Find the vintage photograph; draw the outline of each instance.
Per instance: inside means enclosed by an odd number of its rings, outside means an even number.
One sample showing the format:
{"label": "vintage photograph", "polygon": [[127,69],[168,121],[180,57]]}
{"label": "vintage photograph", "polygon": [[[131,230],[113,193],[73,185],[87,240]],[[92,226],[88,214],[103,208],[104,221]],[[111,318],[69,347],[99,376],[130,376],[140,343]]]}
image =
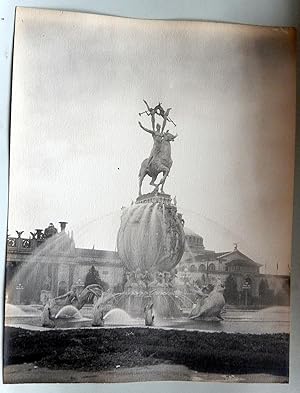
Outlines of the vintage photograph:
{"label": "vintage photograph", "polygon": [[9,205],[5,278],[4,383],[94,383],[176,381],[250,383],[289,383],[290,291],[296,101],[296,34],[293,28],[269,27],[194,21],[143,20],[52,10],[17,8],[15,23],[11,107]]}

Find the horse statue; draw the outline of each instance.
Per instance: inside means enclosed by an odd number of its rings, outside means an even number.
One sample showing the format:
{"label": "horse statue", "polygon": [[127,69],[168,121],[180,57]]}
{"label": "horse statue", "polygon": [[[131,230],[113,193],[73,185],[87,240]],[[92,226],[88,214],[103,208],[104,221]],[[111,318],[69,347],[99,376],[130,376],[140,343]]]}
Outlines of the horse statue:
{"label": "horse statue", "polygon": [[[160,102],[155,108],[151,108],[145,100],[144,100],[147,110],[138,114],[141,115],[145,113],[149,116],[151,116],[152,130],[146,128],[139,121],[139,126],[145,131],[151,134],[153,139],[153,147],[149,157],[142,162],[139,174],[139,195],[141,195],[141,189],[143,181],[146,175],[150,176],[152,180],[149,184],[155,187],[154,192],[159,193],[159,186],[161,186],[160,192],[164,194],[163,188],[167,177],[170,171],[173,162],[171,156],[171,146],[170,142],[174,141],[178,134],[172,135],[169,131],[163,132],[168,121],[176,125],[169,116],[171,108],[164,110]],[[155,115],[163,118],[162,126],[156,122]],[[158,184],[155,183],[157,177],[161,173],[164,175]]]}
{"label": "horse statue", "polygon": [[91,284],[84,288],[80,294],[77,294],[74,288],[65,294],[48,300],[44,307],[41,318],[42,320],[42,326],[47,327],[54,327],[55,323],[54,321],[57,315],[62,308],[66,306],[71,305],[79,310],[88,302],[92,302],[95,297],[100,298],[103,292],[103,290],[101,286],[97,284]]}
{"label": "horse statue", "polygon": [[225,304],[224,294],[224,285],[219,280],[212,290],[208,293],[204,287],[202,290],[197,291],[199,298],[198,302],[192,309],[189,316],[190,319],[197,319],[216,318],[219,320],[223,320],[221,313],[224,308]]}
{"label": "horse statue", "polygon": [[[150,185],[155,186],[154,192],[159,192],[159,186],[161,186],[160,191],[161,193],[165,193],[164,192],[163,188],[167,177],[169,173],[173,163],[171,156],[171,146],[170,142],[174,141],[177,136],[172,134],[168,132],[162,133],[159,131],[153,131],[149,130],[144,127],[139,123],[142,129],[152,134],[154,141],[153,148],[149,158],[144,159],[141,165],[139,173],[139,195],[143,194],[142,193],[141,189],[143,181],[146,175],[150,176],[152,179]],[[158,184],[155,184],[157,177],[161,173],[164,175]],[[159,130],[159,127],[156,128]]]}

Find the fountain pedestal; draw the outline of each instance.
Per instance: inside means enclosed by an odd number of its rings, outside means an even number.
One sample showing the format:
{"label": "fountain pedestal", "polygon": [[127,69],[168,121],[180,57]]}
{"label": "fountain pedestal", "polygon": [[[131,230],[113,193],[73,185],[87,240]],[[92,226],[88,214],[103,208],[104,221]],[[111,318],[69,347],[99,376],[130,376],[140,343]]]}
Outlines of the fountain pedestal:
{"label": "fountain pedestal", "polygon": [[176,304],[173,285],[169,276],[174,277],[174,269],[182,257],[184,250],[184,236],[182,215],[177,212],[177,207],[169,194],[149,193],[138,197],[135,203],[122,210],[121,223],[117,239],[117,247],[120,258],[128,275],[124,293],[119,300],[119,305],[132,316],[142,315],[145,305],[145,299],[152,298],[154,314],[164,317],[177,316],[180,311]]}
{"label": "fountain pedestal", "polygon": [[135,272],[138,269],[142,272],[170,271],[179,263],[184,251],[184,236],[182,215],[177,212],[177,207],[172,201],[170,195],[166,194],[161,194],[151,193],[145,195],[139,196],[134,204],[129,207],[122,210],[121,223],[117,238],[117,243],[118,253],[123,264],[126,270]]}

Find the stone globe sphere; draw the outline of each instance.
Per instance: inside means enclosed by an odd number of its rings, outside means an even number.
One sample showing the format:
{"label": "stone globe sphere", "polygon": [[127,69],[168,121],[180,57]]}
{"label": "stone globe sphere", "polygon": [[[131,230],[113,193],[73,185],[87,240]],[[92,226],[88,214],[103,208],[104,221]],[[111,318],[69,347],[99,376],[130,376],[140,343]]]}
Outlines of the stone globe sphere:
{"label": "stone globe sphere", "polygon": [[159,202],[153,203],[142,202],[144,203],[136,203],[122,211],[121,222],[117,238],[117,248],[119,256],[126,269],[130,271],[135,271],[139,269],[142,272],[164,272],[169,271],[177,265],[183,254],[185,237],[183,229],[183,221],[181,216],[177,211],[176,206]]}

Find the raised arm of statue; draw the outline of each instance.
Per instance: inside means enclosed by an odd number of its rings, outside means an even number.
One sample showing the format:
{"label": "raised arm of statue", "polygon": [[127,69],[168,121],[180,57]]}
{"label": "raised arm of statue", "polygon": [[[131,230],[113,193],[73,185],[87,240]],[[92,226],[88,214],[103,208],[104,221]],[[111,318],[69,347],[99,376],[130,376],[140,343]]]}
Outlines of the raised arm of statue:
{"label": "raised arm of statue", "polygon": [[166,125],[166,121],[167,122],[170,111],[173,108],[168,108],[164,113],[163,118],[163,122],[161,132],[163,132]]}
{"label": "raised arm of statue", "polygon": [[147,108],[147,115],[151,115],[151,118],[152,128],[155,133],[155,116],[156,110],[152,108],[150,108],[146,100],[143,100]]}
{"label": "raised arm of statue", "polygon": [[149,112],[150,113],[151,113],[151,109],[148,104],[146,100],[143,100],[143,101],[147,107],[147,108]]}
{"label": "raised arm of statue", "polygon": [[141,123],[142,122],[138,122],[139,126],[145,131],[153,135],[154,133],[155,132],[144,127]]}

